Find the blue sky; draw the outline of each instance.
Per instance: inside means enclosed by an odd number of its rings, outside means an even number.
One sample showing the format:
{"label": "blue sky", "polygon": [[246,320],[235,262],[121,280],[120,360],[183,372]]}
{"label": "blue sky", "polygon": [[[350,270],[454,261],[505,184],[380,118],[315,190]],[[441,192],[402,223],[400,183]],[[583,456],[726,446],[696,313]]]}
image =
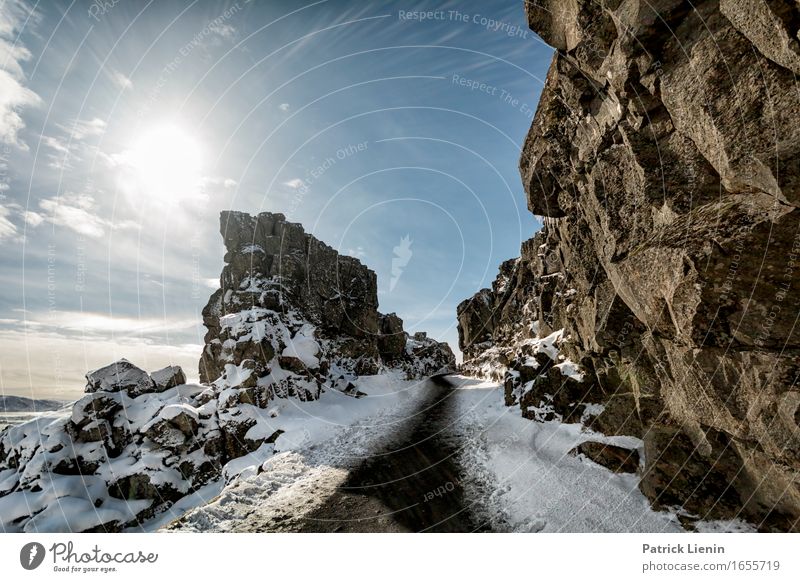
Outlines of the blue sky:
{"label": "blue sky", "polygon": [[224,257],[217,216],[222,209],[283,212],[342,253],[355,255],[378,273],[380,310],[399,313],[409,331],[424,330],[457,348],[455,305],[492,281],[500,261],[518,255],[519,245],[541,226],[527,210],[517,168],[520,147],[530,123],[553,51],[526,28],[522,2],[235,2],[29,2],[0,0],[0,235],[2,270],[0,293],[0,390],[12,394],[72,398],[82,390],[84,371],[123,356],[148,369],[178,362],[194,377],[204,332],[199,313],[216,284]]}

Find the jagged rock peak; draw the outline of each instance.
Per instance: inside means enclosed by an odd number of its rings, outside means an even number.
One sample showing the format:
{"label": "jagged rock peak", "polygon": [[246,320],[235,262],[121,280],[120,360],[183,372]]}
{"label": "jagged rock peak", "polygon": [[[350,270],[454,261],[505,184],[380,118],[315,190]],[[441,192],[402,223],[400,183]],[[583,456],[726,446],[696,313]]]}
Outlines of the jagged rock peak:
{"label": "jagged rock peak", "polygon": [[[336,370],[335,378],[344,382],[349,374],[375,374],[384,366],[401,368],[410,376],[421,376],[455,368],[455,359],[448,345],[429,339],[412,344],[403,330],[401,319],[394,314],[382,315],[378,311],[376,274],[354,257],[344,256],[306,232],[300,224],[287,222],[283,214],[264,213],[254,216],[241,212],[225,211],[220,215],[220,230],[227,249],[220,287],[211,297],[202,314],[208,331],[200,369],[201,380],[208,383],[230,374],[238,380],[245,374],[252,382],[270,376],[274,361],[309,372],[322,388],[331,369]],[[296,335],[302,331],[307,358],[297,358],[293,353]],[[319,390],[310,390],[303,397],[314,398]],[[424,347],[424,356],[418,352]]]}

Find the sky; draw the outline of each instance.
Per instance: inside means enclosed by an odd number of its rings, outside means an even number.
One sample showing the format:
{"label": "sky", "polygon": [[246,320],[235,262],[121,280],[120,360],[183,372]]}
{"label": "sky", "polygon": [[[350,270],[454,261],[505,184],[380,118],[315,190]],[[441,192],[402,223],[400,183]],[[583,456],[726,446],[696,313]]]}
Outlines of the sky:
{"label": "sky", "polygon": [[400,314],[408,332],[423,331],[457,349],[456,305],[493,281],[500,261],[519,255],[520,244],[542,226],[527,210],[517,167],[521,145],[533,116],[553,51],[526,27],[522,1],[453,2],[273,1],[0,1],[0,394],[71,399],[81,395],[85,372],[124,357],[148,370],[178,363],[194,379],[205,332],[199,313],[218,284],[224,253],[218,218],[222,209],[281,212],[336,249],[359,259],[378,273],[380,311]]}

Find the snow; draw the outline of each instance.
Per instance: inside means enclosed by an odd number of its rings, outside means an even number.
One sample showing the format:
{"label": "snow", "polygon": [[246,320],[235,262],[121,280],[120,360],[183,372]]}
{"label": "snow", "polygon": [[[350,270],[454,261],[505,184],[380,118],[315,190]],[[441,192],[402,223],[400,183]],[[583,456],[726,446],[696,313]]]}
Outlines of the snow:
{"label": "snow", "polygon": [[589,403],[584,405],[584,409],[581,418],[581,423],[585,423],[592,417],[598,416],[600,414],[605,410],[605,405]]}
{"label": "snow", "polygon": [[226,364],[224,368],[224,381],[226,386],[239,386],[249,379],[253,372],[251,368],[246,368],[244,363],[237,365],[231,364]]}
{"label": "snow", "polygon": [[283,356],[299,358],[307,368],[315,369],[319,367],[319,360],[317,356],[320,351],[320,346],[314,338],[315,327],[310,324],[305,324],[301,328],[288,343],[282,354]]}
{"label": "snow", "polygon": [[266,254],[264,250],[260,245],[256,244],[251,244],[241,248],[241,253],[253,254],[254,253],[259,252],[263,254]]}
{"label": "snow", "polygon": [[455,399],[458,418],[451,429],[462,443],[461,460],[468,475],[465,485],[466,493],[476,505],[479,515],[501,531],[532,532],[659,532],[683,531],[674,513],[652,511],[648,501],[638,489],[638,476],[630,474],[617,474],[584,458],[568,455],[569,451],[582,442],[590,440],[631,448],[640,448],[641,442],[631,437],[608,437],[589,431],[579,424],[563,424],[559,422],[532,422],[521,417],[519,408],[504,406],[502,388],[497,384],[461,377],[452,377],[459,385]]}
{"label": "snow", "polygon": [[[186,531],[240,531],[266,523],[273,525],[286,516],[298,519],[322,504],[346,479],[348,468],[367,456],[389,437],[393,427],[403,423],[425,397],[426,381],[407,381],[394,374],[359,377],[356,388],[368,396],[357,399],[334,390],[323,393],[317,402],[282,401],[269,410],[257,409],[263,416],[262,421],[268,422],[271,430],[284,430],[274,445],[274,454],[270,456],[257,452],[241,463],[226,465],[226,472],[239,473],[212,501],[189,512],[177,527]],[[164,525],[162,520],[148,523],[145,528],[149,532]],[[267,459],[258,466],[262,456]]]}
{"label": "snow", "polygon": [[556,361],[559,354],[559,350],[558,345],[562,342],[564,329],[560,329],[543,338],[533,338],[528,340],[524,343],[534,346],[534,353],[545,353],[551,360]]}
{"label": "snow", "polygon": [[151,373],[150,376],[155,384],[160,387],[164,387],[178,375],[182,371],[180,367],[170,365]]}
{"label": "snow", "polygon": [[740,519],[735,519],[731,520],[724,520],[702,521],[696,523],[695,528],[700,533],[756,533],[757,529],[752,525]]}
{"label": "snow", "polygon": [[[147,500],[125,501],[107,497],[105,482],[101,477],[56,475],[40,478],[41,491],[36,492],[28,491],[13,494],[0,498],[0,514],[5,522],[11,523],[18,518],[30,515],[35,516],[25,524],[22,531],[29,532],[47,531],[52,532],[67,532],[94,527],[115,520],[128,521],[150,504]],[[10,527],[5,530],[14,531]]]}
{"label": "snow", "polygon": [[584,378],[584,374],[579,371],[579,366],[568,359],[564,359],[563,362],[554,366],[556,368],[560,371],[562,375],[566,376],[578,382],[582,382]]}
{"label": "snow", "polygon": [[161,419],[168,420],[172,420],[181,414],[185,414],[197,421],[199,421],[199,415],[197,410],[198,409],[190,405],[181,403],[182,404],[170,404],[163,407],[158,415]]}
{"label": "snow", "polygon": [[259,466],[268,460],[274,453],[274,444],[263,443],[257,450],[246,455],[229,461],[223,468],[223,477],[227,483],[238,476],[244,478],[257,474]]}

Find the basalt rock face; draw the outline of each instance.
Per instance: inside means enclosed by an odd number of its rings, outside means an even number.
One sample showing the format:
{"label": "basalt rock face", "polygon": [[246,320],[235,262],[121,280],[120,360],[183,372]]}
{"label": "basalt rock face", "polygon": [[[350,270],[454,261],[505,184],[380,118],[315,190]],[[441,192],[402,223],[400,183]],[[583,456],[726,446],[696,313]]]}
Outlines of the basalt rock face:
{"label": "basalt rock face", "polygon": [[458,306],[465,372],[505,379],[510,403],[525,397],[541,409],[560,387],[546,367],[529,365],[543,337],[564,329],[553,344],[562,356],[580,365],[584,396],[553,413],[578,415],[595,431],[641,437],[645,454],[641,488],[657,508],[678,506],[700,518],[745,518],[764,530],[796,531],[800,526],[800,327],[794,324],[800,309],[800,94],[797,89],[800,8],[796,3],[761,0],[733,1],[549,0],[526,4],[529,26],[556,50],[519,165],[531,212],[546,218],[543,230],[523,245],[521,258],[504,264],[495,285]]}
{"label": "basalt rock face", "polygon": [[208,330],[200,366],[201,381],[248,390],[247,398],[264,404],[275,397],[296,396],[303,400],[315,399],[324,388],[344,389],[356,375],[374,374],[385,368],[402,368],[411,379],[455,368],[454,356],[447,345],[425,339],[429,354],[422,358],[414,353],[401,319],[394,314],[382,315],[378,311],[376,274],[355,258],[339,255],[336,251],[305,232],[300,224],[288,222],[282,214],[262,213],[254,217],[241,212],[222,212],[220,220],[221,231],[227,250],[219,288],[211,297],[203,312],[204,323]]}

